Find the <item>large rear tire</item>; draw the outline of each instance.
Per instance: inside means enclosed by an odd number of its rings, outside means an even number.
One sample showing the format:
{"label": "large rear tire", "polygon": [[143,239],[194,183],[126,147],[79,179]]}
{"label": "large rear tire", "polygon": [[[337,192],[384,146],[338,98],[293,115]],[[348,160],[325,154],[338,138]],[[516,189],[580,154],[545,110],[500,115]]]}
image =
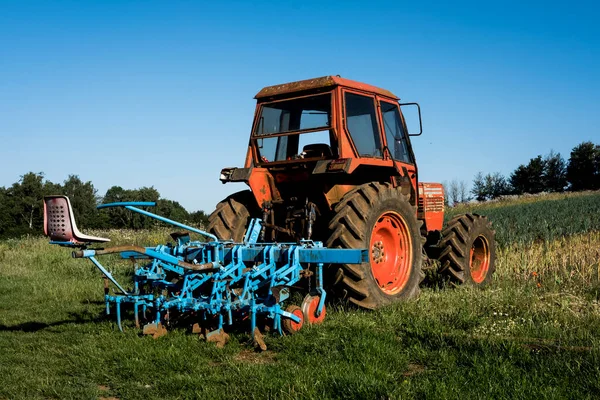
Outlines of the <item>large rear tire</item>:
{"label": "large rear tire", "polygon": [[439,255],[440,265],[440,273],[445,276],[454,284],[470,284],[476,286],[485,286],[492,280],[492,276],[495,270],[495,233],[486,217],[475,214],[463,214],[452,218],[442,232],[442,239],[439,245],[441,251]]}
{"label": "large rear tire", "polygon": [[421,221],[416,218],[416,208],[409,203],[409,196],[402,193],[400,189],[387,184],[373,182],[359,186],[346,194],[334,208],[334,215],[328,227],[332,231],[326,247],[335,248],[367,248],[369,252],[369,262],[360,264],[345,264],[340,266],[334,277],[334,284],[339,295],[361,308],[374,309],[395,301],[417,297],[420,292],[419,285],[424,276],[422,269],[422,251],[424,239],[420,232]]}
{"label": "large rear tire", "polygon": [[251,217],[258,215],[258,208],[255,198],[250,190],[245,190],[231,195],[219,203],[214,211],[209,217],[208,231],[223,240],[232,240],[235,242],[242,242],[245,232]]}

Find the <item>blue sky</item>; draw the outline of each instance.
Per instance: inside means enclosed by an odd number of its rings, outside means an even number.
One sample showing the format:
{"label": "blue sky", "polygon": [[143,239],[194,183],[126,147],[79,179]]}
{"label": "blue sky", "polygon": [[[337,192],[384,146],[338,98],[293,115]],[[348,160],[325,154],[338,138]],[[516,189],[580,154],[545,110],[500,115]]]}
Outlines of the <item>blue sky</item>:
{"label": "blue sky", "polygon": [[253,95],[263,86],[325,75],[337,75],[387,88],[406,101],[418,101],[422,106],[424,135],[412,140],[422,181],[471,180],[477,171],[509,173],[529,158],[555,150],[567,158],[573,146],[588,139],[600,144],[600,23],[600,6],[592,2],[498,2],[493,4],[456,2],[342,1],[263,2],[139,1],[0,1],[0,186],[10,185],[27,171],[43,171],[48,179],[60,183],[71,173],[93,182],[101,195],[113,184],[129,188],[154,185],[164,197],[176,200],[190,210],[203,209],[209,213],[225,195],[244,188],[244,184],[222,184],[217,180],[222,167],[243,165],[254,107]]}

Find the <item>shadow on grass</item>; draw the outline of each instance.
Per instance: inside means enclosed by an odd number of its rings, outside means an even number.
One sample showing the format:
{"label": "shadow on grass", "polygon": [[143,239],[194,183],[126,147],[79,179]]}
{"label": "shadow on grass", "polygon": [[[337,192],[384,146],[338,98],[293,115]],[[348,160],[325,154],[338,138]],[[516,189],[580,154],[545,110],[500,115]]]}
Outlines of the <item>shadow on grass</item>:
{"label": "shadow on grass", "polygon": [[53,322],[48,322],[30,321],[14,325],[6,325],[0,324],[0,332],[26,332],[30,333],[40,331],[49,328],[69,324],[80,324],[101,322],[106,320],[106,315],[96,315],[88,311],[81,312],[69,312],[69,317],[71,318]]}

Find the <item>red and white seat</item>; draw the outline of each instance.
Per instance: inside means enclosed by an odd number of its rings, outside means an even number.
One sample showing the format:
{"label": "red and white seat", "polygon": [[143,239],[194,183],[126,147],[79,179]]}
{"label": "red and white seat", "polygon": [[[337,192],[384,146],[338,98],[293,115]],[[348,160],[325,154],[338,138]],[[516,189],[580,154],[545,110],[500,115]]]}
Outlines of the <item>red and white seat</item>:
{"label": "red and white seat", "polygon": [[62,195],[44,196],[44,234],[49,237],[51,241],[62,242],[69,242],[75,245],[79,245],[91,243],[100,243],[109,242],[110,239],[86,235],[80,232],[77,228],[72,207],[68,197]]}

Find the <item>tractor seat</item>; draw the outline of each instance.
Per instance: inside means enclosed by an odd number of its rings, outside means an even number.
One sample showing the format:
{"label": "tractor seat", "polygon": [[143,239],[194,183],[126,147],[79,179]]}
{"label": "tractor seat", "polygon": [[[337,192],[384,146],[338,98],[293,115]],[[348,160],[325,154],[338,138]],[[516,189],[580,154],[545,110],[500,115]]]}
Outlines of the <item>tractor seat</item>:
{"label": "tractor seat", "polygon": [[324,143],[316,143],[312,144],[308,144],[303,147],[303,152],[306,158],[315,157],[322,157],[329,158],[333,156],[332,151],[330,146]]}
{"label": "tractor seat", "polygon": [[85,235],[78,230],[69,198],[61,195],[44,196],[44,234],[49,237],[51,241],[62,242],[69,242],[76,245],[91,243],[100,243],[109,242],[110,239]]}

